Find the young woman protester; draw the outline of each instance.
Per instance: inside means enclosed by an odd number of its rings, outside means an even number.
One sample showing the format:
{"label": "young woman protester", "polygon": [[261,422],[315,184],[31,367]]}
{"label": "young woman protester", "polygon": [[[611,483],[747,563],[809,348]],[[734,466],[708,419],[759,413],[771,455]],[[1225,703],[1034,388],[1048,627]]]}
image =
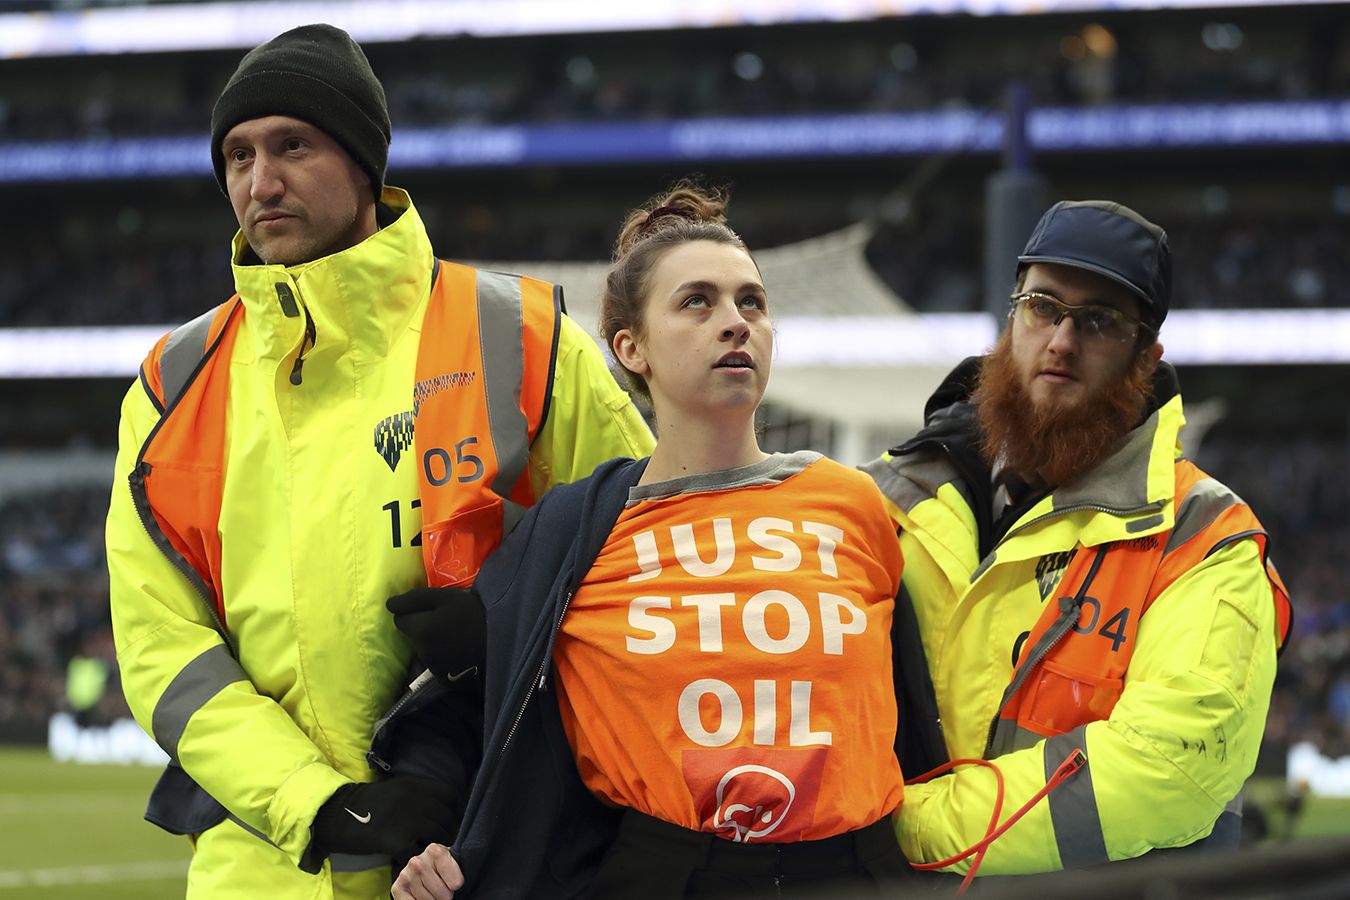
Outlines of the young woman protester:
{"label": "young woman protester", "polygon": [[[894,747],[897,726],[889,628],[903,564],[893,527],[871,479],[813,452],[765,454],[755,438],[754,416],[768,381],[774,342],[766,292],[749,250],[725,222],[723,197],[685,182],[629,215],[618,241],[602,304],[602,334],[636,390],[651,400],[659,441],[650,459],[607,462],[586,480],[550,491],[481,569],[474,591],[451,594],[467,620],[486,608],[486,741],[454,848],[433,845],[409,863],[393,886],[396,900],[461,897],[672,897],[813,894],[840,886],[890,895],[909,872],[889,823],[904,790]],[[413,634],[419,648],[438,637]],[[461,638],[441,634],[441,647]]]}

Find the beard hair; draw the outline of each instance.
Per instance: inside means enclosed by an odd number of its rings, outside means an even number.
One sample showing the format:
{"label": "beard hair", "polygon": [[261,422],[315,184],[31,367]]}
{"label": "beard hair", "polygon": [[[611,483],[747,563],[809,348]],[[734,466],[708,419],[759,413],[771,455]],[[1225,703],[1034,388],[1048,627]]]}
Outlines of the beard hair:
{"label": "beard hair", "polygon": [[1120,442],[1142,420],[1156,363],[1150,353],[1139,351],[1124,376],[1078,403],[1037,406],[1026,391],[1012,355],[1011,328],[1007,328],[982,363],[977,386],[971,397],[982,433],[980,452],[991,468],[1000,462],[1023,481],[1057,487],[1070,483],[1090,471],[1117,449]]}

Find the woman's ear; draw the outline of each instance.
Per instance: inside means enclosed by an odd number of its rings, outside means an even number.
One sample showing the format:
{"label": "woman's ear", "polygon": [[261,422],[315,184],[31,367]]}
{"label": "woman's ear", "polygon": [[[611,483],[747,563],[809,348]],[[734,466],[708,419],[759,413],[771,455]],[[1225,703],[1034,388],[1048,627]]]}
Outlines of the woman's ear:
{"label": "woman's ear", "polygon": [[645,378],[650,375],[650,368],[645,359],[642,349],[630,329],[622,329],[615,334],[612,343],[612,349],[615,359],[628,371]]}

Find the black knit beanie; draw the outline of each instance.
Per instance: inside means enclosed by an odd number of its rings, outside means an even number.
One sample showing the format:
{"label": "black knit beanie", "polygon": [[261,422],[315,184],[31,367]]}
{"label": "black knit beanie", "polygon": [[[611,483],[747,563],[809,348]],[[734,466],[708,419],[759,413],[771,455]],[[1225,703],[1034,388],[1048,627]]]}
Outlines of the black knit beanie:
{"label": "black knit beanie", "polygon": [[211,146],[215,174],[223,191],[226,187],[222,141],[231,128],[243,121],[274,115],[292,116],[316,126],[336,140],[368,175],[377,201],[382,192],[390,139],[390,125],[385,94],[360,46],[343,30],[327,24],[309,24],[292,29],[251,50],[242,59],[213,108]]}

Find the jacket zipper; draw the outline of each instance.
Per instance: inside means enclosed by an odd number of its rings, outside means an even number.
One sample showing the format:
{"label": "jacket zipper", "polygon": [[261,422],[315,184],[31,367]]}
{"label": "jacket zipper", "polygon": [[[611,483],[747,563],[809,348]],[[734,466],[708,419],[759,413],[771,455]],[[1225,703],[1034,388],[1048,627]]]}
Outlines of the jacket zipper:
{"label": "jacket zipper", "polygon": [[[598,547],[587,547],[581,550],[574,546],[572,551],[559,569],[559,576],[555,584],[568,585],[544,648],[543,656],[523,697],[508,731],[495,752],[485,752],[462,820],[454,849],[458,848],[483,817],[482,799],[493,792],[502,774],[502,758],[514,739],[535,692],[546,687],[548,666],[552,658],[552,647],[583,576],[577,576],[578,560],[594,559],[594,553],[587,555],[587,550],[598,551]],[[594,497],[588,494],[583,506],[581,522],[591,522]]]}
{"label": "jacket zipper", "polygon": [[1165,501],[1157,501],[1130,508],[1117,508],[1085,503],[1053,510],[1022,523],[1011,529],[1000,538],[981,559],[971,578],[971,585],[979,577],[983,577],[993,565],[998,548],[1014,535],[1027,528],[1054,517],[1085,510],[1092,510],[1118,516],[1130,516],[1145,512],[1161,510],[1165,505]]}
{"label": "jacket zipper", "polygon": [[1120,516],[1129,516],[1144,512],[1160,510],[1165,506],[1165,501],[1156,501],[1134,507],[1122,509],[1087,503],[1052,510],[1035,518],[1022,523],[1009,531],[996,543],[994,549],[1000,546],[1015,534],[1033,525],[1053,517],[1086,510],[1092,510]]}
{"label": "jacket zipper", "polygon": [[573,596],[574,591],[569,589],[553,626],[549,640],[538,670],[524,697],[513,722],[501,746],[499,753],[504,753],[513,738],[536,689],[542,690],[546,689],[546,673],[551,657],[552,648],[563,619]]}
{"label": "jacket zipper", "polygon": [[1068,606],[1064,608],[1050,631],[1043,635],[1038,645],[1018,667],[990,723],[983,757],[987,759],[992,748],[1001,713],[1035,668],[1066,635],[1077,621],[1087,592],[1096,575],[1107,552],[1104,546],[1097,553],[1082,584]]}
{"label": "jacket zipper", "polygon": [[[986,759],[991,749],[1000,714],[1036,665],[1062,640],[1081,610],[1082,598],[1095,575],[1105,551],[1103,550],[1094,561],[1083,586],[1075,597],[1071,609],[1065,610],[1051,631],[1042,637],[1041,646],[1033,658],[1029,656],[1023,665],[1019,666],[989,726],[984,754]],[[1114,508],[1098,504],[1085,503],[1053,510],[1018,525],[1004,534],[985,555],[986,559],[1012,536],[1033,525],[1053,517],[1079,511],[1090,510],[1121,516],[1131,515],[1164,508],[1165,501],[1156,501],[1125,509]],[[952,464],[968,482],[972,480],[969,473],[964,470],[948,442],[933,438],[933,443],[937,445]],[[983,521],[977,515],[977,522]]]}
{"label": "jacket zipper", "polygon": [[305,331],[301,346],[289,377],[290,383],[295,386],[300,386],[302,382],[302,369],[305,353],[316,344],[316,330],[311,315],[304,308],[305,324]]}
{"label": "jacket zipper", "polygon": [[[409,687],[390,710],[377,722],[373,730],[372,743],[387,723],[399,715],[400,711],[427,689],[427,685],[434,681],[434,676],[429,670],[425,670],[412,681]],[[368,762],[387,772],[392,771],[392,765],[382,758],[372,747],[365,755]]]}

